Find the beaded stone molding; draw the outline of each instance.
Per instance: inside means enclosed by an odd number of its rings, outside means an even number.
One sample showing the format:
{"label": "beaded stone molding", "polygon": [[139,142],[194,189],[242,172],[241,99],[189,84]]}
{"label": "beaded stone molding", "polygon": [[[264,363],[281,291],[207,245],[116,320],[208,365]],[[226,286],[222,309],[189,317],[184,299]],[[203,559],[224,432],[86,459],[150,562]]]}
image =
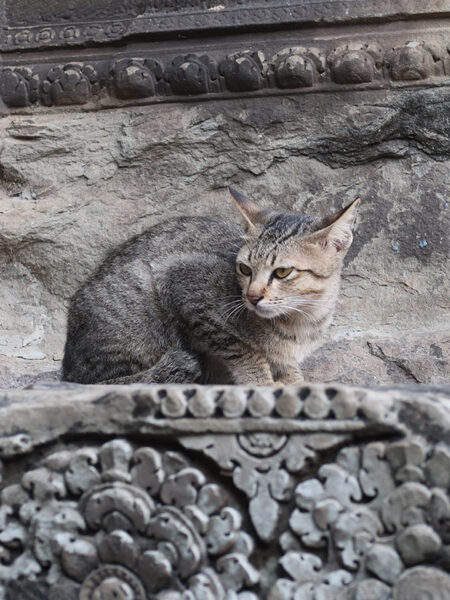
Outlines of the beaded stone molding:
{"label": "beaded stone molding", "polygon": [[313,384],[299,387],[259,388],[232,386],[85,386],[54,384],[23,391],[4,392],[0,399],[0,563],[0,600],[88,600],[424,600],[450,600],[450,388],[422,387],[375,389]]}
{"label": "beaded stone molding", "polygon": [[230,32],[260,28],[313,25],[324,23],[350,23],[397,20],[402,18],[439,17],[448,16],[448,6],[441,0],[428,0],[425,6],[422,0],[409,0],[406,6],[404,0],[387,0],[380,6],[379,0],[190,0],[181,2],[177,0],[96,0],[90,3],[83,0],[48,0],[44,3],[40,0],[3,0],[1,12],[3,34],[0,41],[2,51],[8,51],[68,47],[117,42],[132,36],[150,34],[154,40],[156,35],[175,36],[182,34],[194,35],[208,31]]}

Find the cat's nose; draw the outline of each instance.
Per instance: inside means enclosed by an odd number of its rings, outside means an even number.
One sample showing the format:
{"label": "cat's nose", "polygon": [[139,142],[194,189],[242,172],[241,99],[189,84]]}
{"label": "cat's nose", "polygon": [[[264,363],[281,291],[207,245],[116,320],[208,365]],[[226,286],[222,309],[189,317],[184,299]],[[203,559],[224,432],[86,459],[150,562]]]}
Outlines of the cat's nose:
{"label": "cat's nose", "polygon": [[256,295],[251,295],[247,294],[247,298],[252,304],[256,306],[260,300],[261,300],[265,297],[264,296]]}

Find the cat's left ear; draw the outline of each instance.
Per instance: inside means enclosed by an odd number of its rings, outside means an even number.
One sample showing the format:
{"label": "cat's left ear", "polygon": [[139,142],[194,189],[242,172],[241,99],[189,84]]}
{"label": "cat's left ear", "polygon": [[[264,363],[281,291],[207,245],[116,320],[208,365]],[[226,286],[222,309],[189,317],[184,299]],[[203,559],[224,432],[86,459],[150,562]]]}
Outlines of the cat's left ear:
{"label": "cat's left ear", "polygon": [[347,251],[352,243],[353,237],[352,233],[354,224],[356,217],[357,208],[361,200],[357,198],[345,208],[331,216],[323,220],[321,229],[310,236],[310,241],[314,243],[318,243],[323,249],[334,254]]}
{"label": "cat's left ear", "polygon": [[253,227],[258,223],[263,223],[265,218],[270,211],[262,208],[254,202],[246,197],[241,193],[231,187],[228,188],[237,207],[244,218],[247,231]]}

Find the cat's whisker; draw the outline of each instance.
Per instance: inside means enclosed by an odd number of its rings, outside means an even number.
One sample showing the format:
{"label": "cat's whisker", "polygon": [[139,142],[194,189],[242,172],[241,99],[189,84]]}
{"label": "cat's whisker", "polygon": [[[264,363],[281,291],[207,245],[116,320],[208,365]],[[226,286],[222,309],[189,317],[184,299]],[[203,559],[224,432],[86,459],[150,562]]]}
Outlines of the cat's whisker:
{"label": "cat's whisker", "polygon": [[238,318],[237,317],[244,308],[245,310],[245,305],[242,303],[240,306],[236,307],[233,308],[226,318],[224,322],[224,326],[232,317]]}
{"label": "cat's whisker", "polygon": [[297,296],[299,295],[295,296],[286,296],[282,299],[284,300],[295,301],[303,303],[322,303],[326,304],[330,302],[330,299],[326,298],[320,298],[311,297],[308,295],[303,295]]}
{"label": "cat's whisker", "polygon": [[237,299],[224,304],[221,306],[225,307],[237,304],[238,303],[242,302],[242,299]]}
{"label": "cat's whisker", "polygon": [[329,306],[331,301],[327,300],[304,299],[300,298],[290,298],[288,297],[283,299],[283,301],[291,302],[299,306]]}
{"label": "cat's whisker", "polygon": [[236,305],[238,306],[233,306],[228,308],[224,311],[218,315],[220,320],[224,319],[224,324],[228,320],[235,310],[239,309],[242,306],[240,305]]}
{"label": "cat's whisker", "polygon": [[278,305],[277,308],[285,309],[288,313],[291,311],[297,312],[301,314],[309,319],[314,323],[318,321],[313,317],[309,313],[298,308],[293,307],[288,305]]}
{"label": "cat's whisker", "polygon": [[235,308],[239,307],[243,304],[243,300],[240,296],[239,299],[237,299],[223,305],[224,310],[222,314],[223,316],[226,315]]}

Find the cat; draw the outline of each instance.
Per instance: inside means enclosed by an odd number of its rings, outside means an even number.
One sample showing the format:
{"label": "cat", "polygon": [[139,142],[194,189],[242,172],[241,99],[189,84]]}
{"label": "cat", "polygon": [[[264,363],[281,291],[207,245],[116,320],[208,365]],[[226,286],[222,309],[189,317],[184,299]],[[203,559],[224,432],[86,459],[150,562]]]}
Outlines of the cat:
{"label": "cat", "polygon": [[69,309],[67,337],[63,361],[63,380],[87,384],[170,383],[224,383],[266,385],[283,385],[301,383],[300,362],[314,349],[332,319],[339,289],[343,259],[352,242],[352,232],[359,198],[333,216],[324,218],[263,208],[231,187],[230,192],[241,215],[244,227],[205,217],[177,217],[153,226],[144,233],[135,237],[113,252],[72,298]]}

